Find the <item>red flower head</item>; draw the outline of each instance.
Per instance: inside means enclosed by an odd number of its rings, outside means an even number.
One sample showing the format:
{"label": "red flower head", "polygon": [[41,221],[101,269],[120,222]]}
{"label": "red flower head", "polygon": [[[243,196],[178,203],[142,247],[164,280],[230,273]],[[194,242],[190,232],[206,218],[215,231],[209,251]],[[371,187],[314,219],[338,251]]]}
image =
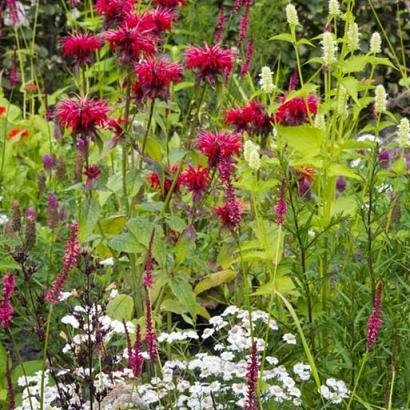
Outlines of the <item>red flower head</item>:
{"label": "red flower head", "polygon": [[[151,172],[151,173],[147,175],[147,179],[150,184],[151,188],[154,188],[162,192],[162,179],[159,174],[155,172]],[[165,175],[163,185],[164,196],[166,196],[171,188],[173,180],[172,174],[175,174],[177,171],[179,165],[175,164],[171,168],[171,175]],[[174,192],[178,192],[181,181],[179,176],[174,189]]]}
{"label": "red flower head", "polygon": [[101,175],[101,172],[97,164],[93,164],[88,167],[86,167],[83,173],[87,178],[86,180],[86,184],[85,184],[87,189],[91,189],[94,181],[97,181]]}
{"label": "red flower head", "polygon": [[104,16],[106,26],[109,26],[121,24],[134,10],[134,0],[96,0],[96,11],[98,15]]}
{"label": "red flower head", "polygon": [[257,101],[254,100],[245,105],[245,106],[230,110],[225,113],[225,123],[228,125],[235,125],[237,132],[246,131],[251,134],[266,135],[272,130],[271,119],[266,112],[264,107]]}
{"label": "red flower head", "polygon": [[194,201],[198,201],[203,193],[207,190],[209,182],[209,175],[208,168],[204,168],[199,164],[196,169],[191,165],[190,165],[188,170],[182,172],[180,178],[181,184],[187,187],[188,191],[192,192]]}
{"label": "red flower head", "polygon": [[151,31],[151,33],[155,35],[159,35],[165,31],[171,31],[173,22],[177,17],[176,12],[171,9],[165,8],[158,8],[158,9],[146,12],[140,16],[135,16],[134,18],[139,20],[139,24],[142,29]]}
{"label": "red flower head", "polygon": [[186,0],[153,0],[153,4],[156,6],[157,6],[165,8],[175,8],[179,6],[185,6],[186,4]]}
{"label": "red flower head", "polygon": [[2,106],[0,106],[0,115],[3,115],[6,111],[6,107]]}
{"label": "red flower head", "polygon": [[216,167],[222,162],[229,162],[233,155],[239,155],[242,146],[239,135],[235,133],[229,134],[225,134],[219,133],[215,134],[208,131],[201,131],[198,137],[198,146],[200,151],[208,157],[208,164],[211,168]]}
{"label": "red flower head", "polygon": [[222,207],[218,207],[214,209],[214,213],[219,216],[222,225],[226,227],[231,230],[235,230],[241,221],[242,215],[241,207],[239,201],[234,197],[230,199],[228,198],[224,206]]}
{"label": "red flower head", "polygon": [[134,87],[134,92],[139,100],[144,100],[147,98],[156,98],[161,97],[166,100],[169,98],[169,88],[171,83],[181,81],[182,67],[175,63],[162,59],[158,60],[150,59],[136,64],[134,73],[137,75],[137,81]]}
{"label": "red flower head", "polygon": [[13,129],[7,134],[7,138],[10,139],[12,139],[19,136],[22,138],[20,139],[28,138],[29,136],[29,132],[26,130],[17,129]]}
{"label": "red flower head", "polygon": [[72,128],[73,134],[80,134],[83,136],[89,136],[94,137],[97,127],[104,127],[108,125],[110,121],[107,115],[112,109],[106,105],[105,100],[96,100],[84,98],[76,98],[74,99],[67,99],[57,105],[54,116],[59,118],[59,124],[65,127]]}
{"label": "red flower head", "polygon": [[[274,118],[279,124],[289,126],[295,126],[304,124],[309,121],[309,112],[312,116],[316,115],[318,106],[318,98],[314,95],[310,95],[307,99],[302,97],[296,97],[282,103],[277,110]],[[282,101],[285,99],[282,97]]]}
{"label": "red flower head", "polygon": [[103,44],[103,41],[100,36],[96,35],[92,35],[85,33],[76,33],[63,37],[61,40],[61,44],[63,48],[63,53],[64,57],[72,57],[74,65],[78,67],[79,65],[84,64],[88,64],[92,62],[92,57],[93,53],[101,48]]}
{"label": "red flower head", "polygon": [[121,27],[116,30],[108,31],[106,34],[106,38],[110,45],[111,50],[115,50],[118,54],[120,59],[123,64],[128,64],[139,59],[142,56],[148,57],[152,55],[156,52],[156,42],[159,40],[154,35],[152,28],[147,29],[140,22],[139,17],[133,16],[126,19],[123,23]]}
{"label": "red flower head", "polygon": [[203,80],[211,85],[215,83],[220,76],[224,78],[228,77],[233,68],[234,62],[234,57],[232,52],[230,49],[226,50],[216,45],[208,46],[206,43],[204,47],[195,47],[191,46],[186,52],[186,63],[187,67],[195,70],[198,74],[199,80]]}
{"label": "red flower head", "polygon": [[15,279],[14,274],[11,272],[3,277],[3,285],[2,296],[0,299],[0,326],[4,329],[9,328],[12,323],[14,310],[11,303],[11,299],[15,289]]}

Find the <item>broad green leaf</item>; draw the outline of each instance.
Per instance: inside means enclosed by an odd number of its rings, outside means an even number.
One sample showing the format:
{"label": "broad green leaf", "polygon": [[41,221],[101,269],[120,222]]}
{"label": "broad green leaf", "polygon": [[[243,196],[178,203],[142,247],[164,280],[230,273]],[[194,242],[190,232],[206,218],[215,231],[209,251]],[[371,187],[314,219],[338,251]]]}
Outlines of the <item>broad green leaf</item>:
{"label": "broad green leaf", "polygon": [[107,315],[111,318],[115,320],[123,321],[129,321],[132,319],[134,307],[134,303],[132,297],[128,295],[120,294],[113,299],[108,303],[107,308]]}
{"label": "broad green leaf", "polygon": [[289,276],[280,276],[276,278],[274,285],[273,281],[267,283],[259,287],[251,296],[255,296],[272,295],[275,289],[281,293],[286,296],[287,295],[297,296],[298,292],[296,291],[295,286],[292,280]]}
{"label": "broad green leaf", "polygon": [[186,280],[182,279],[178,279],[170,281],[170,285],[171,289],[178,301],[182,303],[187,309],[191,316],[195,319],[196,315],[196,307],[197,303],[196,300],[196,296],[192,289],[192,286]]}
{"label": "broad green leaf", "polygon": [[128,232],[127,233],[123,233],[115,237],[109,241],[109,246],[113,249],[119,252],[136,253],[142,253],[146,251],[145,247],[140,244],[135,237],[135,236]]}
{"label": "broad green leaf", "polygon": [[282,140],[295,150],[301,155],[305,157],[314,157],[319,155],[321,150],[321,145],[323,137],[323,131],[309,126],[301,126],[291,127],[277,126],[278,134]]}
{"label": "broad green leaf", "polygon": [[30,361],[26,361],[20,364],[13,370],[12,374],[13,382],[17,384],[17,380],[21,377],[28,376],[32,376],[39,371],[41,371],[43,367],[43,361],[41,360],[34,360]]}
{"label": "broad green leaf", "polygon": [[98,221],[101,214],[101,209],[97,201],[93,200],[90,204],[90,206],[85,208],[82,213],[80,219],[79,236],[80,242],[86,242],[93,232],[96,226]]}
{"label": "broad green leaf", "polygon": [[271,41],[284,41],[292,43],[293,42],[293,38],[291,34],[287,33],[283,33],[274,36],[268,39]]}
{"label": "broad green leaf", "polygon": [[1,342],[0,345],[0,380],[3,374],[4,375],[6,372],[6,364],[7,356],[6,351]]}
{"label": "broad green leaf", "polygon": [[209,275],[205,278],[200,281],[195,287],[194,291],[196,295],[200,294],[204,292],[209,289],[216,287],[224,283],[229,282],[235,279],[237,275],[237,273],[231,270],[225,270],[216,272]]}
{"label": "broad green leaf", "polygon": [[181,233],[186,227],[186,222],[181,218],[175,215],[173,215],[168,217],[167,218],[167,223],[170,228],[175,231],[179,233]]}
{"label": "broad green leaf", "polygon": [[334,201],[331,208],[331,215],[332,217],[338,215],[338,214],[353,215],[356,209],[357,205],[355,198],[350,196],[341,196]]}
{"label": "broad green leaf", "polygon": [[327,175],[329,176],[333,176],[337,177],[339,176],[343,176],[361,181],[361,177],[354,172],[354,170],[344,165],[340,164],[331,164],[327,171]]}
{"label": "broad green leaf", "polygon": [[116,235],[120,233],[123,229],[126,223],[126,217],[121,215],[115,215],[107,218],[101,219],[100,222],[97,227],[97,232],[101,234],[102,232],[106,235]]}
{"label": "broad green leaf", "polygon": [[195,249],[195,241],[189,234],[185,233],[183,233],[179,238],[175,246],[175,262],[177,266],[183,263],[189,254],[189,253]]}

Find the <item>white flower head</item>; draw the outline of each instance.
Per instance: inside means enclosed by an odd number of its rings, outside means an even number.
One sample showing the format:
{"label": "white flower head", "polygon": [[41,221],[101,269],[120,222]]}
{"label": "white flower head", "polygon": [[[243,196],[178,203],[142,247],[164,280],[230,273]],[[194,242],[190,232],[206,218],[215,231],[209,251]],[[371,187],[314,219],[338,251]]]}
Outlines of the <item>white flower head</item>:
{"label": "white flower head", "polygon": [[349,49],[352,51],[359,50],[360,48],[360,34],[358,24],[354,22],[353,22],[349,24],[347,35],[347,36],[349,40]]}
{"label": "white flower head", "polygon": [[294,365],[293,368],[294,373],[298,375],[300,379],[306,381],[310,379],[310,370],[311,370],[310,366],[302,363],[298,363]]}
{"label": "white flower head", "polygon": [[266,93],[270,93],[276,88],[274,84],[273,83],[273,74],[269,66],[263,66],[261,70],[259,83],[261,87],[262,90]]}
{"label": "white flower head", "polygon": [[299,21],[297,11],[294,5],[290,3],[286,7],[286,15],[288,23],[291,26],[295,26],[299,24]]}
{"label": "white flower head", "polygon": [[243,149],[244,154],[244,158],[248,163],[250,159],[250,155],[252,151],[260,149],[258,145],[253,143],[251,140],[247,140],[244,145],[244,151]]}
{"label": "white flower head", "polygon": [[257,149],[253,149],[255,150],[252,150],[249,156],[249,162],[248,160],[249,167],[253,169],[254,170],[259,170],[261,164],[260,157],[259,153]]}
{"label": "white flower head", "polygon": [[296,339],[295,335],[294,335],[290,333],[287,333],[283,335],[282,339],[288,344],[296,345]]}
{"label": "white flower head", "polygon": [[382,40],[380,35],[378,32],[374,32],[371,37],[370,42],[370,53],[375,54],[381,53],[382,49],[381,48]]}
{"label": "white flower head", "polygon": [[336,16],[340,15],[340,8],[339,1],[337,0],[329,0],[328,7],[330,16]]}
{"label": "white flower head", "polygon": [[326,31],[323,33],[323,37],[321,42],[322,48],[322,56],[325,65],[329,65],[333,64],[336,60],[336,54],[338,49],[337,44],[334,38],[334,34],[332,32]]}
{"label": "white flower head", "polygon": [[103,266],[112,266],[114,265],[114,261],[113,257],[111,257],[100,261],[99,264]]}
{"label": "white flower head", "polygon": [[326,380],[326,385],[321,385],[319,391],[322,397],[334,404],[341,404],[342,400],[348,398],[350,393],[345,384],[342,380],[338,380],[331,378]]}
{"label": "white flower head", "polygon": [[398,141],[400,148],[406,148],[410,143],[410,123],[408,119],[406,118],[402,118],[399,124],[398,129]]}
{"label": "white flower head", "polygon": [[385,89],[383,85],[380,84],[376,86],[375,91],[375,106],[374,106],[376,114],[380,114],[386,111],[387,99],[387,94]]}

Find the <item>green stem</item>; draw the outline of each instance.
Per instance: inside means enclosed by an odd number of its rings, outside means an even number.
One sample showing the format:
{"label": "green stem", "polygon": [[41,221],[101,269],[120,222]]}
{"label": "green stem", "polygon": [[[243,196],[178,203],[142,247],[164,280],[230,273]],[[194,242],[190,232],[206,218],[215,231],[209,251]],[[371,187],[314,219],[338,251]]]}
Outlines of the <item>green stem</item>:
{"label": "green stem", "polygon": [[141,155],[139,165],[139,169],[141,170],[144,159],[145,150],[148,137],[153,117],[155,102],[155,98],[153,98],[151,102],[147,126],[143,141],[142,147],[140,155]]}
{"label": "green stem", "polygon": [[369,353],[367,349],[366,352],[362,359],[362,360],[358,375],[356,379],[354,387],[351,393],[350,399],[346,410],[350,410],[352,404],[354,400],[354,398],[360,379],[364,369],[365,365],[367,361]]}

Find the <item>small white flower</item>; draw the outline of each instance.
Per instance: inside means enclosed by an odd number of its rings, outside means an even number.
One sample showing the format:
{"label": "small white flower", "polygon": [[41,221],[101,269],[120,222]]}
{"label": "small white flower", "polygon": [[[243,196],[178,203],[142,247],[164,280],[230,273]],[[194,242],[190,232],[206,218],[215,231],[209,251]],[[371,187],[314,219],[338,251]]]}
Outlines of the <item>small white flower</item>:
{"label": "small white flower", "polygon": [[298,375],[300,379],[306,381],[310,379],[310,370],[311,370],[310,366],[302,363],[298,363],[294,365],[293,368],[294,373]]}
{"label": "small white flower", "polygon": [[114,265],[114,261],[113,257],[111,257],[106,259],[105,259],[99,262],[100,265],[105,266],[112,266]]}
{"label": "small white flower", "polygon": [[359,28],[357,23],[353,22],[349,24],[347,35],[349,42],[348,46],[351,51],[359,50],[360,48],[360,35]]}
{"label": "small white flower", "polygon": [[333,64],[336,60],[336,54],[338,49],[337,44],[334,38],[334,34],[332,32],[326,31],[323,33],[323,37],[321,42],[322,48],[322,57],[325,65],[329,65]]}
{"label": "small white flower", "polygon": [[338,0],[329,0],[328,6],[329,12],[330,15],[334,16],[338,16],[340,13],[340,6]]}
{"label": "small white flower", "polygon": [[256,150],[252,150],[249,156],[249,159],[248,164],[251,169],[255,170],[259,170],[261,164],[259,152],[255,149]]}
{"label": "small white flower", "polygon": [[410,123],[408,119],[406,118],[402,118],[399,124],[398,129],[398,141],[400,148],[406,148],[410,143]]}
{"label": "small white flower", "polygon": [[259,83],[261,87],[262,90],[266,93],[270,93],[276,88],[274,84],[273,83],[273,74],[269,66],[263,66],[261,70]]}
{"label": "small white flower", "polygon": [[380,114],[386,111],[387,99],[387,94],[385,89],[383,85],[381,84],[380,84],[376,86],[375,91],[375,105],[374,105],[376,113]]}
{"label": "small white flower", "polygon": [[295,26],[299,24],[299,21],[297,11],[294,5],[292,4],[288,4],[286,7],[286,13],[287,21],[290,26]]}
{"label": "small white flower", "polygon": [[325,385],[320,386],[319,391],[322,397],[334,404],[338,404],[342,402],[343,399],[347,399],[350,393],[345,384],[342,380],[337,380],[333,378],[328,378]]}
{"label": "small white flower", "polygon": [[6,224],[9,220],[8,216],[4,214],[0,214],[0,225],[2,225]]}
{"label": "small white flower", "polygon": [[382,50],[381,47],[382,42],[380,34],[378,32],[374,32],[371,37],[370,42],[370,53],[375,54],[381,53]]}
{"label": "small white flower", "polygon": [[68,316],[64,316],[61,320],[62,323],[67,324],[73,327],[74,328],[79,328],[79,323],[77,319],[74,316],[70,315],[66,315]]}
{"label": "small white flower", "polygon": [[202,338],[202,339],[206,339],[213,335],[215,333],[215,329],[213,328],[207,328],[203,331]]}
{"label": "small white flower", "polygon": [[294,335],[290,333],[287,333],[283,335],[282,339],[288,344],[296,345],[295,344],[297,343],[295,335]]}

